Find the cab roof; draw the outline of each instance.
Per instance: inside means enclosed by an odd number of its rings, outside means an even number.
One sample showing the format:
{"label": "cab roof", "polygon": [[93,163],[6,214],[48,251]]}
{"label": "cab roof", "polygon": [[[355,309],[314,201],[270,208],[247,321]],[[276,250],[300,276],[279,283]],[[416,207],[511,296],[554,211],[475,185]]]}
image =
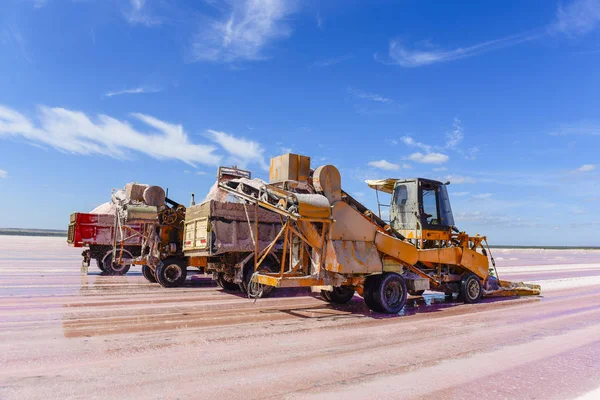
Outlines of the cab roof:
{"label": "cab roof", "polygon": [[438,185],[442,185],[441,182],[425,178],[385,178],[387,179],[371,180],[366,180],[367,185],[373,189],[387,193],[392,194],[396,183],[412,182],[419,181],[430,183]]}

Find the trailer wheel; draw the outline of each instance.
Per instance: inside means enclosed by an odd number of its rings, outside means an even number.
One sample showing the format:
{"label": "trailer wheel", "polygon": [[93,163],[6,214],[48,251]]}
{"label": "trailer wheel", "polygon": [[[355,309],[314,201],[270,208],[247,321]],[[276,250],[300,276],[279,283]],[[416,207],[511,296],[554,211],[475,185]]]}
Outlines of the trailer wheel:
{"label": "trailer wheel", "polygon": [[424,294],[425,290],[421,290],[415,291],[409,290],[408,293],[412,296],[422,296]]}
{"label": "trailer wheel", "polygon": [[340,287],[333,287],[333,291],[322,291],[321,293],[324,298],[329,302],[339,304],[345,304],[349,302],[353,298],[355,291],[354,287],[346,286]]}
{"label": "trailer wheel", "polygon": [[105,269],[101,258],[96,258],[96,261],[98,269],[102,271],[103,272],[105,272]]}
{"label": "trailer wheel", "polygon": [[237,291],[241,290],[239,285],[225,279],[225,275],[223,272],[219,272],[216,280],[218,285],[222,288],[227,291]]}
{"label": "trailer wheel", "polygon": [[187,267],[184,260],[178,259],[173,257],[169,257],[157,265],[154,272],[157,281],[161,286],[169,288],[182,286],[187,276]]}
{"label": "trailer wheel", "polygon": [[479,302],[483,294],[483,291],[480,278],[472,273],[468,273],[463,276],[461,281],[461,285],[459,294],[459,298],[466,303],[470,304]]}
{"label": "trailer wheel", "polygon": [[[262,294],[258,297],[265,298],[270,295],[274,288],[271,286],[255,283],[250,284],[254,271],[254,260],[250,259],[244,267],[242,282],[240,286],[243,292],[252,296],[255,297],[258,292],[262,291]],[[277,268],[276,264],[270,256],[262,262],[258,271],[263,273],[268,272],[276,272]]]}
{"label": "trailer wheel", "polygon": [[[130,269],[131,265],[127,264],[118,264],[115,262],[113,262],[113,257],[110,251],[102,260],[102,264],[105,272],[110,275],[125,275]],[[127,255],[132,258],[130,254]]]}
{"label": "trailer wheel", "polygon": [[153,271],[152,270],[149,266],[145,265],[143,265],[142,268],[142,274],[146,280],[147,280],[152,283],[156,283],[157,281]]}
{"label": "trailer wheel", "polygon": [[396,273],[384,273],[373,288],[372,292],[373,300],[377,305],[381,312],[392,314],[400,312],[406,303],[407,293],[405,279]]}

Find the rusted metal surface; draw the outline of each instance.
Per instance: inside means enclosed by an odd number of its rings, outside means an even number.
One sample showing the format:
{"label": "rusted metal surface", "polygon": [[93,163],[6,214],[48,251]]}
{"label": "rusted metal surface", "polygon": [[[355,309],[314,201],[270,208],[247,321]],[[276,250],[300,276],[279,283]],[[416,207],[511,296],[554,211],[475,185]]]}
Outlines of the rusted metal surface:
{"label": "rusted metal surface", "polygon": [[303,217],[308,218],[329,218],[331,213],[329,201],[326,197],[318,194],[294,194],[294,198],[296,199],[298,207],[298,214]]}
{"label": "rusted metal surface", "polygon": [[277,214],[259,208],[257,214],[253,207],[248,210],[244,210],[244,205],[240,203],[220,202],[211,200],[189,208],[186,215],[184,249],[185,255],[209,256],[223,254],[229,252],[245,252],[254,251],[255,245],[253,238],[255,228],[250,226],[249,222],[259,221],[259,228],[256,235],[259,247],[263,249],[275,238],[281,226],[281,219]]}
{"label": "rusted metal surface", "polygon": [[333,204],[333,208],[332,217],[334,221],[329,232],[329,239],[334,240],[349,240],[370,242],[374,242],[376,232],[378,231],[377,226],[367,219],[360,213],[345,202],[339,201]]}
{"label": "rusted metal surface", "polygon": [[[462,248],[458,247],[452,247],[448,248],[425,249],[418,252],[418,257],[419,261],[423,262],[436,263],[445,263],[455,265],[459,265],[461,261],[462,253]],[[486,271],[487,274],[487,268]]]}
{"label": "rusted metal surface", "polygon": [[275,183],[287,181],[291,181],[306,182],[308,179],[310,167],[310,157],[290,153],[271,158],[269,176],[270,174],[270,182]]}
{"label": "rusted metal surface", "polygon": [[313,177],[313,185],[318,192],[322,192],[324,196],[328,199],[331,204],[341,200],[342,196],[341,177],[339,171],[332,165],[319,166],[314,172]]}
{"label": "rusted metal surface", "polygon": [[328,271],[344,274],[365,274],[378,272],[382,272],[382,265],[378,250],[375,244],[371,242],[346,240],[328,240],[326,245],[325,268]]}
{"label": "rusted metal surface", "polygon": [[418,260],[418,249],[413,245],[404,241],[397,239],[385,234],[378,232],[375,238],[375,243],[379,251],[410,265],[414,265]]}

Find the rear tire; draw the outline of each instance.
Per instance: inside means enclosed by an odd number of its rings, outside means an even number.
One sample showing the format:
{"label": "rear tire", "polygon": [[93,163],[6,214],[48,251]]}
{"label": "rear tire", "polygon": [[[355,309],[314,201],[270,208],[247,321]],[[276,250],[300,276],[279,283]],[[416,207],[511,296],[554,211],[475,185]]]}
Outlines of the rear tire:
{"label": "rear tire", "polygon": [[147,280],[152,283],[156,283],[157,281],[153,271],[152,270],[149,266],[145,265],[143,265],[142,268],[142,274],[146,280]]}
{"label": "rear tire", "polygon": [[374,286],[372,291],[373,299],[382,313],[395,314],[401,311],[406,302],[407,294],[405,279],[396,273],[385,273],[380,277],[378,284]]}
{"label": "rear tire", "polygon": [[103,268],[105,273],[109,275],[125,275],[130,269],[131,265],[127,264],[116,264],[113,260],[113,256],[109,252],[102,261]]}
{"label": "rear tire", "polygon": [[[254,273],[254,261],[252,258],[244,267],[242,284],[240,286],[244,293],[252,295],[254,298],[254,294],[262,290],[262,294],[257,297],[264,298],[269,296],[273,291],[274,287],[257,283],[250,284],[250,282]],[[261,264],[259,268],[259,272],[275,272],[277,268],[276,268],[275,264],[271,258],[266,258]]]}
{"label": "rear tire", "polygon": [[322,291],[321,293],[324,298],[329,302],[337,304],[345,304],[349,302],[353,298],[355,291],[354,287],[345,286],[340,287],[333,287],[333,291]]}
{"label": "rear tire", "polygon": [[237,291],[241,290],[239,285],[225,279],[225,277],[224,273],[220,272],[219,272],[217,276],[217,284],[222,288],[227,291]]}
{"label": "rear tire", "polygon": [[370,310],[377,312],[382,312],[378,305],[373,298],[373,291],[375,287],[379,284],[379,281],[382,275],[371,275],[373,276],[368,276],[365,280],[363,284],[363,296],[365,303]]}
{"label": "rear tire", "polygon": [[461,286],[459,294],[459,298],[466,303],[471,304],[479,302],[483,295],[483,291],[480,278],[472,273],[468,273],[463,276],[461,282]]}
{"label": "rear tire", "polygon": [[157,265],[154,274],[157,281],[161,286],[169,288],[181,286],[184,283],[187,276],[187,267],[184,260],[171,257],[169,257]]}

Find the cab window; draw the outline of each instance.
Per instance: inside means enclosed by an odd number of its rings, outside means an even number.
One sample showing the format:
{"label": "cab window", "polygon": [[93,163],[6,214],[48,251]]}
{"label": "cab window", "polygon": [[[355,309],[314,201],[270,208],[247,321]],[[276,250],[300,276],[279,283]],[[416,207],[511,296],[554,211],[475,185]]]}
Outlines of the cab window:
{"label": "cab window", "polygon": [[435,189],[423,189],[423,209],[425,216],[427,224],[434,225],[439,225],[439,218],[437,200],[437,193]]}

